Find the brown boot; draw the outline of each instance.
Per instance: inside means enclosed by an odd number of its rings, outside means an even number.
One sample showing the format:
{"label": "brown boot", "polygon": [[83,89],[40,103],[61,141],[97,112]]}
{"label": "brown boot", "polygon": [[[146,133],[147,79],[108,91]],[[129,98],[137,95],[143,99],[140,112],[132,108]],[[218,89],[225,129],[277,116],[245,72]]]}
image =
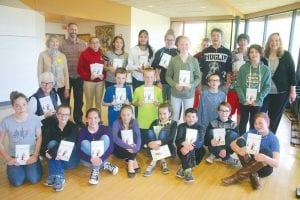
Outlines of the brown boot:
{"label": "brown boot", "polygon": [[[239,170],[233,175],[229,177],[225,178],[224,178],[221,180],[224,185],[229,185],[234,184],[241,181],[246,178],[249,177],[250,177],[251,174],[255,173],[264,166],[262,162],[257,162],[253,159],[250,160],[252,161],[249,161],[247,166],[244,167]],[[253,180],[255,181],[254,178]]]}
{"label": "brown boot", "polygon": [[249,176],[251,183],[252,187],[255,191],[256,190],[261,188],[261,181],[259,175],[258,177],[258,173],[253,173]]}
{"label": "brown boot", "polygon": [[242,156],[238,155],[238,157],[243,167],[246,167],[247,165],[252,159],[250,154],[245,154],[245,156]]}

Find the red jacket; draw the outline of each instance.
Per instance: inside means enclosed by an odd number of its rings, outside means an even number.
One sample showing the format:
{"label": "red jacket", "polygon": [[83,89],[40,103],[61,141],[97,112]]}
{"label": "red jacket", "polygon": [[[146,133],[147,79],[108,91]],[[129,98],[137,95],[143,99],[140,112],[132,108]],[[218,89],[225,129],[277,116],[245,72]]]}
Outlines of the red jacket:
{"label": "red jacket", "polygon": [[[95,52],[92,48],[88,47],[86,50],[81,53],[78,61],[77,70],[78,73],[83,80],[93,82],[97,82],[102,81],[98,78],[91,80],[91,73],[90,64],[96,63],[103,64],[104,66],[104,61],[102,52]],[[104,81],[105,80],[106,74],[103,68]]]}

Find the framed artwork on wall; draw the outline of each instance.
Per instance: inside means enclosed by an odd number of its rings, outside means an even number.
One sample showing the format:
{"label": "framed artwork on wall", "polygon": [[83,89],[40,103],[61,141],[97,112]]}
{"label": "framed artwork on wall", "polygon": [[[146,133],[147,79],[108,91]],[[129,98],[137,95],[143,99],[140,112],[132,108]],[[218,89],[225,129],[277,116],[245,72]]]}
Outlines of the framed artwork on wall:
{"label": "framed artwork on wall", "polygon": [[89,43],[90,35],[91,34],[79,34],[77,35],[78,37],[79,38],[87,43]]}
{"label": "framed artwork on wall", "polygon": [[114,25],[105,25],[101,26],[97,26],[95,27],[96,37],[98,37],[101,45],[101,48],[104,53],[109,50],[110,50],[111,43],[113,39],[114,35]]}

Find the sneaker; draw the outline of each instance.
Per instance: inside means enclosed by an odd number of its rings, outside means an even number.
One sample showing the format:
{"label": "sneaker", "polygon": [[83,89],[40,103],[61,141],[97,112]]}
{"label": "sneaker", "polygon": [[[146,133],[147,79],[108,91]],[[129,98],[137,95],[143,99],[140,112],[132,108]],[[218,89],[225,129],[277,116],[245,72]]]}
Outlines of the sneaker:
{"label": "sneaker", "polygon": [[194,179],[192,175],[192,169],[190,168],[186,169],[184,172],[184,176],[185,182],[189,183],[194,182]]}
{"label": "sneaker", "polygon": [[65,179],[61,176],[55,176],[55,180],[53,186],[53,191],[57,191],[55,192],[62,191],[64,189]]}
{"label": "sneaker", "polygon": [[147,177],[151,176],[155,167],[156,166],[148,165],[148,168],[147,166],[145,173],[144,171],[144,176]]}
{"label": "sneaker", "polygon": [[96,169],[92,169],[89,181],[90,184],[95,185],[99,183],[99,170]]}
{"label": "sneaker", "polygon": [[52,187],[54,185],[55,177],[53,174],[52,176],[48,176],[47,180],[43,183],[45,184],[43,185],[48,186]]}
{"label": "sneaker", "polygon": [[118,168],[119,167],[115,166],[109,162],[105,162],[104,165],[104,170],[109,171],[112,175],[116,175],[118,172]]}
{"label": "sneaker", "polygon": [[168,174],[169,172],[168,166],[166,162],[162,162],[161,169],[162,173],[164,174]]}
{"label": "sneaker", "polygon": [[229,159],[223,161],[224,164],[231,165],[238,165],[239,164],[239,160],[231,157],[227,158]]}
{"label": "sneaker", "polygon": [[211,152],[210,155],[206,158],[206,162],[207,162],[211,164],[215,161],[213,160],[217,157],[213,154]]}
{"label": "sneaker", "polygon": [[176,174],[176,176],[180,178],[184,178],[184,172],[181,166],[180,166]]}

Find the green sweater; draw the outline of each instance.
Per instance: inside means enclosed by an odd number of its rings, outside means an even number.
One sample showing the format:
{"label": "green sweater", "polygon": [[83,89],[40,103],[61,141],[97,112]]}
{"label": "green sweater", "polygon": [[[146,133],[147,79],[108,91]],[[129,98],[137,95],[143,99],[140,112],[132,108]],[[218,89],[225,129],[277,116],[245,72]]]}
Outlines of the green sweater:
{"label": "green sweater", "polygon": [[246,92],[247,88],[250,88],[257,89],[257,96],[256,101],[255,101],[258,106],[262,106],[263,101],[264,99],[270,91],[271,87],[271,74],[270,70],[267,66],[262,63],[260,63],[259,67],[256,68],[252,67],[250,62],[247,62],[243,65],[242,65],[240,69],[238,74],[236,88],[235,88],[238,95],[239,101],[243,104],[247,102],[246,99]]}
{"label": "green sweater", "polygon": [[[193,98],[194,96],[195,89],[200,82],[200,73],[199,64],[197,60],[193,57],[190,55],[188,56],[187,61],[185,64],[180,57],[180,55],[176,55],[178,56],[173,57],[170,62],[167,71],[166,76],[166,80],[171,87],[171,95],[177,98],[181,98],[186,99]],[[190,79],[191,89],[187,90],[178,91],[175,87],[179,82],[179,76],[180,70],[186,70],[190,71]]]}

